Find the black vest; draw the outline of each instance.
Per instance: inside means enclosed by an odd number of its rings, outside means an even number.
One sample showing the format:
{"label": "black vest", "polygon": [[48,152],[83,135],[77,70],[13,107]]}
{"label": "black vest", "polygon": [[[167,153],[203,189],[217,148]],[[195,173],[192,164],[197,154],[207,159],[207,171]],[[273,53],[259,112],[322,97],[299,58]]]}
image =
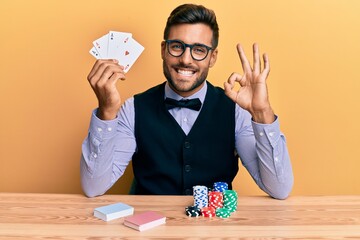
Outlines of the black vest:
{"label": "black vest", "polygon": [[187,136],[165,107],[164,100],[164,90],[165,82],[142,93],[134,96],[135,114],[135,134],[137,145],[137,150],[132,159],[133,169],[136,183],[135,194],[183,195],[181,194],[192,195],[192,186],[201,185],[212,187],[213,183],[218,181],[227,182],[231,189],[231,184],[238,171],[238,157],[235,153],[235,104],[225,95],[223,90],[208,83],[207,93],[201,111],[190,132]]}

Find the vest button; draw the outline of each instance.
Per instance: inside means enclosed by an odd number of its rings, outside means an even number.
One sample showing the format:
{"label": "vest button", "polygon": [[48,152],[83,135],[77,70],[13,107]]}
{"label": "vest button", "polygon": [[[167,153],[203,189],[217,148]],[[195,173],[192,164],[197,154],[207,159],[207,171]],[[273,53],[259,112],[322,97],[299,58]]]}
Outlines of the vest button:
{"label": "vest button", "polygon": [[192,195],[192,190],[190,189],[185,189],[185,195]]}
{"label": "vest button", "polygon": [[184,148],[189,149],[191,146],[190,142],[184,142]]}
{"label": "vest button", "polygon": [[185,172],[190,172],[191,170],[191,166],[189,165],[185,165]]}

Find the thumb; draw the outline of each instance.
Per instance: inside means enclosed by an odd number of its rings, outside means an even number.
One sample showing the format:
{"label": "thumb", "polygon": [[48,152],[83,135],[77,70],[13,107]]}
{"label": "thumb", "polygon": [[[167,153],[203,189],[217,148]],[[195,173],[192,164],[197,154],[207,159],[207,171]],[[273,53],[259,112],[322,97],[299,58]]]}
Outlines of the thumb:
{"label": "thumb", "polygon": [[235,102],[236,102],[237,94],[238,96],[238,91],[234,89],[236,81],[237,82],[241,83],[240,82],[242,78],[242,75],[238,74],[240,73],[232,73],[228,79],[228,81],[224,83],[224,87],[225,93],[229,98]]}
{"label": "thumb", "polygon": [[236,100],[237,95],[236,91],[233,90],[234,85],[228,82],[224,82],[224,89],[225,95],[231,99],[231,100],[235,102]]}

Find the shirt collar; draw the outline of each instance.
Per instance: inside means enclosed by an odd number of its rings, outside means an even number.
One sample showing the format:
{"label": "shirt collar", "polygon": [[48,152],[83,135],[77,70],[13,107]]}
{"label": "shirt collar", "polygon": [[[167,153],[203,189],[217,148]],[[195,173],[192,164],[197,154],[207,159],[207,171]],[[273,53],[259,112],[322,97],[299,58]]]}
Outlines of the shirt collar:
{"label": "shirt collar", "polygon": [[166,82],[165,87],[165,99],[166,97],[171,98],[177,100],[186,99],[190,99],[199,98],[202,104],[203,103],[206,95],[207,89],[207,81],[205,81],[205,83],[201,89],[192,95],[188,97],[185,98],[179,95],[171,89],[168,82]]}

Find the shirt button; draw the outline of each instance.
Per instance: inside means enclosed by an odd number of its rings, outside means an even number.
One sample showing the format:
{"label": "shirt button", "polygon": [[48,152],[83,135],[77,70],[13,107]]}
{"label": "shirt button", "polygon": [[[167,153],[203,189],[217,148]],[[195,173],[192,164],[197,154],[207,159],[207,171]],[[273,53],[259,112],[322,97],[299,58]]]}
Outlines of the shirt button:
{"label": "shirt button", "polygon": [[109,127],[107,129],[109,132],[113,130],[111,129],[113,128]]}
{"label": "shirt button", "polygon": [[101,128],[97,128],[98,132],[101,132],[103,130]]}
{"label": "shirt button", "polygon": [[270,132],[269,135],[271,137],[275,136],[274,135],[274,132]]}
{"label": "shirt button", "polygon": [[260,132],[259,135],[262,136],[265,134],[262,132]]}
{"label": "shirt button", "polygon": [[191,166],[189,165],[185,165],[185,172],[190,172],[191,170]]}
{"label": "shirt button", "polygon": [[186,122],[189,120],[186,118],[184,118],[183,121]]}
{"label": "shirt button", "polygon": [[275,162],[278,162],[279,158],[278,160],[278,157],[276,157],[274,158]]}
{"label": "shirt button", "polygon": [[184,142],[184,148],[189,149],[191,146],[190,142]]}
{"label": "shirt button", "polygon": [[92,155],[94,158],[97,158],[97,154],[93,152]]}

